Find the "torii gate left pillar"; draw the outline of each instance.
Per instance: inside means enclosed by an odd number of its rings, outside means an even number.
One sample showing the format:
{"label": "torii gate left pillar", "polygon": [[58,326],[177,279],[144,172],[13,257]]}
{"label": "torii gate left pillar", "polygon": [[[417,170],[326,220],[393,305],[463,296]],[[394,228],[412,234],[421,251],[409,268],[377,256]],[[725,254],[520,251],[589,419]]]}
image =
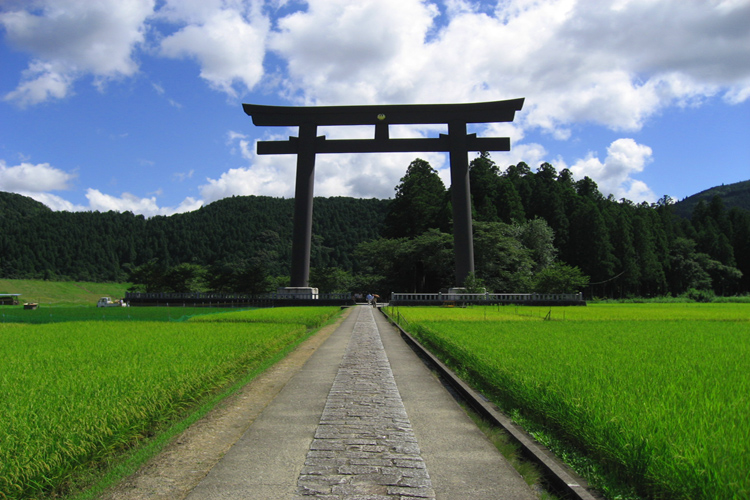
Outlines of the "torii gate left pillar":
{"label": "torii gate left pillar", "polygon": [[[513,100],[466,104],[354,106],[308,107],[286,107],[243,104],[244,111],[253,118],[253,124],[261,126],[299,126],[299,137],[290,137],[288,141],[259,142],[257,148],[258,154],[297,154],[291,284],[292,289],[308,287],[311,252],[315,155],[321,153],[429,152],[450,152],[452,202],[454,225],[454,241],[456,268],[456,286],[462,286],[467,276],[474,271],[473,243],[468,158],[468,151],[510,151],[509,138],[479,138],[474,134],[467,134],[467,123],[512,122],[516,111],[522,108],[524,99]],[[442,134],[437,138],[390,139],[389,124],[448,124],[448,135]],[[328,140],[323,136],[317,137],[317,126],[375,125],[375,139]]]}

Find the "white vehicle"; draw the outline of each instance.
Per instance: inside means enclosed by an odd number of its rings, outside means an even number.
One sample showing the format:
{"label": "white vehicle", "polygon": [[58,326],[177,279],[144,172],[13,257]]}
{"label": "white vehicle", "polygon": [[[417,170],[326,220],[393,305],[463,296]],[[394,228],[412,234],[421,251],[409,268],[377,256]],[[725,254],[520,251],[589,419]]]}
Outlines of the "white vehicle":
{"label": "white vehicle", "polygon": [[125,307],[128,305],[122,300],[114,301],[109,297],[101,297],[97,303],[97,307]]}

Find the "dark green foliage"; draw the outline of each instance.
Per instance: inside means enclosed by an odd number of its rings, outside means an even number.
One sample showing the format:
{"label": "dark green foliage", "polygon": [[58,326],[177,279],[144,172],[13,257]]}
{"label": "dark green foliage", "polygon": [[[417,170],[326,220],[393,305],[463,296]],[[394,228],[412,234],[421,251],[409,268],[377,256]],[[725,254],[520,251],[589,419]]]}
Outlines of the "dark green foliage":
{"label": "dark green foliage", "polygon": [[355,254],[362,269],[371,276],[382,276],[378,283],[373,283],[368,289],[382,294],[394,291],[429,292],[452,286],[454,264],[452,235],[434,229],[430,229],[413,239],[405,238],[392,239],[384,238],[360,244]]}
{"label": "dark green foliage", "polygon": [[579,268],[570,266],[562,263],[558,263],[544,269],[537,274],[534,279],[533,291],[539,293],[574,293],[581,292],[589,284],[589,278],[583,274]]}
{"label": "dark green foliage", "polygon": [[693,215],[696,205],[701,201],[708,203],[717,195],[721,198],[725,206],[729,209],[736,207],[750,212],[750,180],[729,184],[716,186],[686,198],[675,204],[674,208],[676,215],[685,218],[689,218]]}
{"label": "dark green foliage", "polygon": [[[0,192],[0,277],[92,281],[126,281],[129,273],[151,262],[163,271],[183,265],[216,266],[234,266],[233,274],[250,273],[246,278],[233,277],[233,291],[272,288],[261,284],[267,276],[287,275],[290,269],[293,200],[254,196],[234,197],[215,202],[189,213],[147,218],[127,212],[53,212],[40,203],[19,195]],[[351,272],[354,268],[353,252],[358,243],[379,236],[390,200],[339,198],[315,198],[313,266],[335,266]],[[227,290],[226,274],[215,276],[217,289]],[[156,287],[163,290],[181,287],[162,283]]]}
{"label": "dark green foliage", "polygon": [[400,183],[396,188],[396,194],[395,198],[388,208],[383,235],[392,238],[414,238],[433,228],[445,228],[448,215],[448,196],[444,185],[437,172],[425,160],[417,159],[410,164],[404,177],[401,178]]}
{"label": "dark green foliage", "polygon": [[344,270],[336,267],[330,267],[326,268],[312,268],[310,272],[310,286],[318,289],[320,293],[349,293],[353,290],[354,280],[350,272]]}
{"label": "dark green foliage", "polygon": [[513,234],[513,227],[507,224],[499,222],[493,223],[485,223],[477,222],[474,226],[475,263],[476,277],[484,283],[489,291],[498,293],[529,292],[535,264],[532,257],[532,250],[524,246]]}
{"label": "dark green foliage", "polygon": [[[750,181],[711,189],[677,204],[666,195],[653,205],[603,197],[592,178],[575,181],[567,168],[558,173],[552,165],[544,162],[535,172],[523,162],[501,169],[483,152],[469,163],[473,204],[475,270],[474,279],[492,292],[514,292],[582,289],[587,296],[622,298],[636,297],[681,296],[691,289],[704,294],[726,295],[750,293],[750,213],[740,201],[750,199]],[[129,213],[54,212],[41,204],[20,195],[0,192],[0,278],[71,279],[81,281],[131,281],[148,291],[209,290],[227,292],[262,293],[287,285],[291,256],[293,200],[248,196],[223,199],[190,213],[146,218]],[[424,160],[414,159],[396,188],[395,200],[336,198],[315,198],[310,284],[324,291],[370,291],[385,295],[393,291],[435,292],[455,285],[450,197],[437,172]],[[689,199],[692,218],[679,217]]]}

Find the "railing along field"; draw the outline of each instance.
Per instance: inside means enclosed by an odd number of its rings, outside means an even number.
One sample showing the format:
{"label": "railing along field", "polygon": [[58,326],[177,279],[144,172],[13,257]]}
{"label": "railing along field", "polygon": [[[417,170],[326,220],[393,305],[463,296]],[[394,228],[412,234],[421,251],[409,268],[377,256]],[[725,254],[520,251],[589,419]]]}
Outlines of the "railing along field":
{"label": "railing along field", "polygon": [[518,304],[541,305],[586,305],[581,293],[569,294],[508,293],[455,293],[447,292],[445,293],[392,293],[389,304],[394,305],[459,305],[470,304]]}

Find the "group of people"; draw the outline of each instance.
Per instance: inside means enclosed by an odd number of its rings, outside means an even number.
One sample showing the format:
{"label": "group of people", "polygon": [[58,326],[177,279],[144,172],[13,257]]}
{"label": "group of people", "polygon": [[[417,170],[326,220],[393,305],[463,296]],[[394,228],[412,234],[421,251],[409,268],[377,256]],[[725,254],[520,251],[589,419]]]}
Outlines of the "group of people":
{"label": "group of people", "polygon": [[357,304],[363,301],[363,297],[366,302],[374,307],[376,307],[377,302],[380,297],[376,294],[369,293],[363,294],[358,292],[354,294],[354,299]]}

